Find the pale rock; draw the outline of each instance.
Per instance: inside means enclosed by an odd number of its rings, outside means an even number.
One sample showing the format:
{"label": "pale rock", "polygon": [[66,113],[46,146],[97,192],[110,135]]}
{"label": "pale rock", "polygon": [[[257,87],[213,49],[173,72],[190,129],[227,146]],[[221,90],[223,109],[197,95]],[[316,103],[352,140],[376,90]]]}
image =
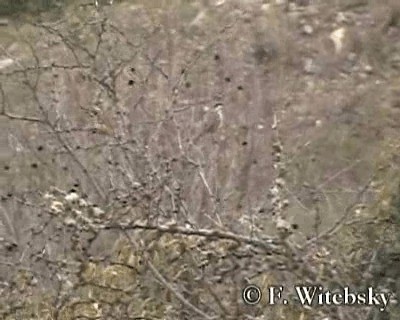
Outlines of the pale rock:
{"label": "pale rock", "polygon": [[303,28],[303,33],[307,35],[311,35],[314,31],[314,30],[312,26],[307,24],[308,25],[304,25]]}
{"label": "pale rock", "polygon": [[53,201],[50,207],[51,212],[55,214],[58,214],[63,212],[64,208],[64,207],[63,203],[62,203],[58,201]]}
{"label": "pale rock", "polygon": [[143,186],[142,185],[140,182],[134,181],[132,184],[134,189],[137,189]]}
{"label": "pale rock", "polygon": [[291,230],[291,224],[287,221],[281,218],[277,218],[276,223],[276,228],[281,231],[287,231]]}
{"label": "pale rock", "polygon": [[277,186],[274,186],[270,188],[270,191],[271,195],[276,196],[279,194],[279,190]]}
{"label": "pale rock", "polygon": [[81,207],[87,207],[89,205],[87,201],[81,198],[80,198],[78,202],[78,205]]}
{"label": "pale rock", "polygon": [[98,218],[99,217],[103,216],[105,213],[101,208],[97,207],[92,207],[92,212],[94,216]]}
{"label": "pale rock", "polygon": [[373,71],[373,69],[371,65],[367,65],[364,67],[364,71],[369,74],[371,74]]}
{"label": "pale rock", "polygon": [[218,7],[223,5],[223,3],[224,5],[226,1],[224,0],[219,0],[215,2],[215,6]]}
{"label": "pale rock", "polygon": [[43,196],[44,199],[49,200],[54,200],[56,199],[55,196],[47,192],[47,194],[46,192]]}
{"label": "pale rock", "polygon": [[261,9],[261,11],[265,12],[265,13],[270,11],[271,9],[271,5],[268,3],[264,3],[266,4],[262,4]]}
{"label": "pale rock", "polygon": [[341,52],[343,48],[343,45],[346,34],[346,29],[342,27],[342,28],[337,29],[331,33],[329,38],[332,40],[335,48],[335,51],[337,54]]}
{"label": "pale rock", "polygon": [[9,67],[7,66],[11,66],[14,62],[14,60],[10,58],[6,58],[1,60],[0,61],[0,70]]}
{"label": "pale rock", "polygon": [[74,209],[73,211],[72,211],[75,216],[78,217],[82,217],[83,215],[82,211]]}
{"label": "pale rock", "polygon": [[68,217],[64,219],[64,224],[68,226],[75,226],[77,222],[76,221],[76,220],[70,217]]}
{"label": "pale rock", "polygon": [[78,194],[75,192],[70,192],[70,193],[66,195],[64,199],[66,199],[64,200],[70,203],[74,203],[77,202],[80,198]]}

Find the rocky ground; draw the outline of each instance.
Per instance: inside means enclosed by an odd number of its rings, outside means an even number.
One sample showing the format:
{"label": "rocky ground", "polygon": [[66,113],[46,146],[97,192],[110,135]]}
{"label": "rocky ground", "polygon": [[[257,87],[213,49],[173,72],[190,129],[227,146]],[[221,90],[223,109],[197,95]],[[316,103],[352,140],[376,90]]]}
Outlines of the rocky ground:
{"label": "rocky ground", "polygon": [[[237,308],[236,313],[226,310],[225,302],[210,301],[210,288],[197,273],[191,252],[198,259],[209,259],[204,276],[214,284],[229,261],[232,244],[199,243],[196,237],[183,237],[179,228],[191,224],[203,228],[218,228],[209,239],[222,235],[231,240],[236,235],[250,235],[264,240],[279,234],[271,213],[274,208],[269,192],[276,182],[273,164],[273,128],[278,128],[286,174],[279,188],[287,201],[285,218],[294,230],[291,242],[295,248],[306,247],[310,268],[326,270],[326,261],[339,266],[345,281],[358,284],[364,277],[343,267],[353,265],[365,271],[365,262],[379,249],[378,242],[395,235],[386,224],[371,228],[371,221],[396,216],[400,117],[400,4],[397,0],[277,1],[238,0],[196,1],[153,1],[101,1],[96,8],[92,2],[74,1],[53,11],[0,17],[1,178],[0,185],[2,204],[0,235],[5,245],[0,275],[5,278],[20,270],[45,271],[73,287],[59,290],[52,309],[64,303],[60,318],[67,319],[74,295],[89,298],[92,318],[98,316],[102,296],[101,288],[89,289],[78,283],[96,279],[107,287],[119,286],[140,296],[133,302],[120,291],[117,298],[110,293],[109,314],[116,300],[121,299],[120,315],[136,310],[139,316],[181,318],[187,312],[202,316],[193,306],[201,306],[214,314],[251,319],[269,319],[267,312]],[[70,228],[60,234],[57,219],[73,230],[78,218],[54,217],[54,213],[76,209],[61,190],[75,188],[91,205],[84,206],[90,214],[97,211],[96,223],[103,225],[131,215],[140,222],[150,220],[176,227],[175,233],[140,235],[151,261],[184,295],[184,299],[165,288],[165,279],[141,266],[140,249],[132,255],[130,244],[121,240],[122,230],[100,235],[88,255],[104,254],[104,247],[117,257],[114,263],[108,255],[98,264],[91,262],[69,274],[57,274],[49,266],[60,259],[75,261],[77,252]],[[314,239],[336,225],[342,226],[333,240],[308,250],[307,239]],[[286,279],[272,268],[261,277],[264,285],[279,280],[294,281],[299,274],[293,271]],[[235,253],[249,259],[251,272],[269,262],[258,256],[247,257],[248,246]],[[232,294],[239,280],[233,275],[227,283],[219,283],[216,291]],[[287,319],[317,319],[317,313],[304,311],[285,314]],[[4,304],[14,306],[16,289],[11,286]],[[42,276],[41,283],[45,289],[53,281]],[[148,297],[147,303],[138,302],[143,295]],[[398,266],[394,258],[391,275]],[[356,314],[349,312],[347,318],[356,319]],[[318,319],[332,319],[320,313]],[[182,303],[188,308],[177,312]],[[339,223],[349,217],[349,224]],[[338,319],[348,319],[339,312]]]}

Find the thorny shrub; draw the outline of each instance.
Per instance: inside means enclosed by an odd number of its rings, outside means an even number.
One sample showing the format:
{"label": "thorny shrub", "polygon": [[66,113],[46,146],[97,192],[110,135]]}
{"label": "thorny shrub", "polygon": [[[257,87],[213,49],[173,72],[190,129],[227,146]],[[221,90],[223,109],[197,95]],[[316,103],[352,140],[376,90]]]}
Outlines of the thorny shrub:
{"label": "thorny shrub", "polygon": [[[245,8],[233,1],[228,8],[205,9],[181,3],[158,9],[126,4],[111,8],[75,7],[76,11],[66,10],[64,18],[56,22],[29,21],[16,33],[17,45],[2,49],[15,63],[1,72],[1,118],[10,148],[4,155],[6,184],[2,195],[1,218],[0,311],[2,319],[355,319],[375,319],[379,316],[373,308],[305,308],[298,305],[269,308],[264,300],[257,306],[247,307],[241,299],[241,290],[249,283],[258,284],[265,293],[270,285],[320,284],[331,289],[347,286],[362,290],[371,285],[399,293],[399,178],[397,168],[383,165],[391,164],[398,146],[389,145],[375,171],[329,226],[322,225],[324,189],[316,184],[306,186],[314,222],[307,235],[287,215],[293,201],[301,202],[290,190],[288,179],[291,172],[282,123],[285,96],[264,95],[263,86],[275,91],[286,81],[269,78],[268,72],[290,72],[300,61],[290,43],[281,46],[278,40],[284,31],[294,32],[294,26],[277,23],[285,12],[276,10],[275,28],[266,44],[251,42],[265,36],[268,27],[254,32],[262,21],[251,7]],[[374,201],[366,201],[366,194],[376,194]],[[396,317],[395,309],[389,308],[386,313]]]}

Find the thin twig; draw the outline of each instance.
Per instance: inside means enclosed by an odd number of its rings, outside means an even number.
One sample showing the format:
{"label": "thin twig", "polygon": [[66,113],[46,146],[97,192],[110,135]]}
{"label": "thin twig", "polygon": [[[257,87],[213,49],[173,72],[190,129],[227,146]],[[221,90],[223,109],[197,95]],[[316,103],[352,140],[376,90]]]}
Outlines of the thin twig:
{"label": "thin twig", "polygon": [[101,226],[102,229],[109,230],[156,230],[163,233],[178,234],[190,236],[190,235],[208,238],[208,239],[212,239],[231,240],[240,243],[248,244],[253,246],[258,247],[264,248],[268,252],[279,250],[281,242],[276,239],[272,237],[268,238],[264,238],[263,240],[247,237],[236,233],[228,232],[223,232],[218,230],[206,229],[194,229],[175,226],[152,225],[146,224],[136,223],[125,225],[115,224],[105,225]]}
{"label": "thin twig", "polygon": [[[179,292],[168,282],[151,262],[149,258],[145,253],[144,255],[144,259],[150,270],[152,272],[156,279],[160,281],[169,291],[173,293],[180,302],[190,309],[204,318],[208,320],[212,320],[217,318],[216,317],[212,317],[208,315],[185,299],[180,292]],[[124,234],[128,239],[131,244],[134,245],[134,242],[128,233],[124,230]]]}
{"label": "thin twig", "polygon": [[376,176],[372,176],[365,185],[358,193],[355,200],[349,205],[345,208],[344,213],[337,220],[332,227],[323,232],[322,231],[319,235],[308,240],[303,248],[320,240],[323,239],[330,237],[338,231],[342,226],[346,224],[346,219],[348,218],[351,211],[356,205],[360,203],[362,197],[369,188],[372,182]]}

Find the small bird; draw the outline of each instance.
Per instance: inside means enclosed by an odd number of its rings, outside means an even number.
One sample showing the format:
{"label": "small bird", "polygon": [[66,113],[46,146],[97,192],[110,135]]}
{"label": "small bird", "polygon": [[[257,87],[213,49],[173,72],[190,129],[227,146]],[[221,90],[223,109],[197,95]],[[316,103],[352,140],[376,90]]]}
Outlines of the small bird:
{"label": "small bird", "polygon": [[223,105],[220,103],[216,103],[212,109],[207,111],[205,118],[203,121],[204,124],[201,129],[199,133],[197,134],[193,140],[193,143],[197,143],[201,138],[208,134],[212,134],[219,130],[223,125],[224,118],[223,111]]}

